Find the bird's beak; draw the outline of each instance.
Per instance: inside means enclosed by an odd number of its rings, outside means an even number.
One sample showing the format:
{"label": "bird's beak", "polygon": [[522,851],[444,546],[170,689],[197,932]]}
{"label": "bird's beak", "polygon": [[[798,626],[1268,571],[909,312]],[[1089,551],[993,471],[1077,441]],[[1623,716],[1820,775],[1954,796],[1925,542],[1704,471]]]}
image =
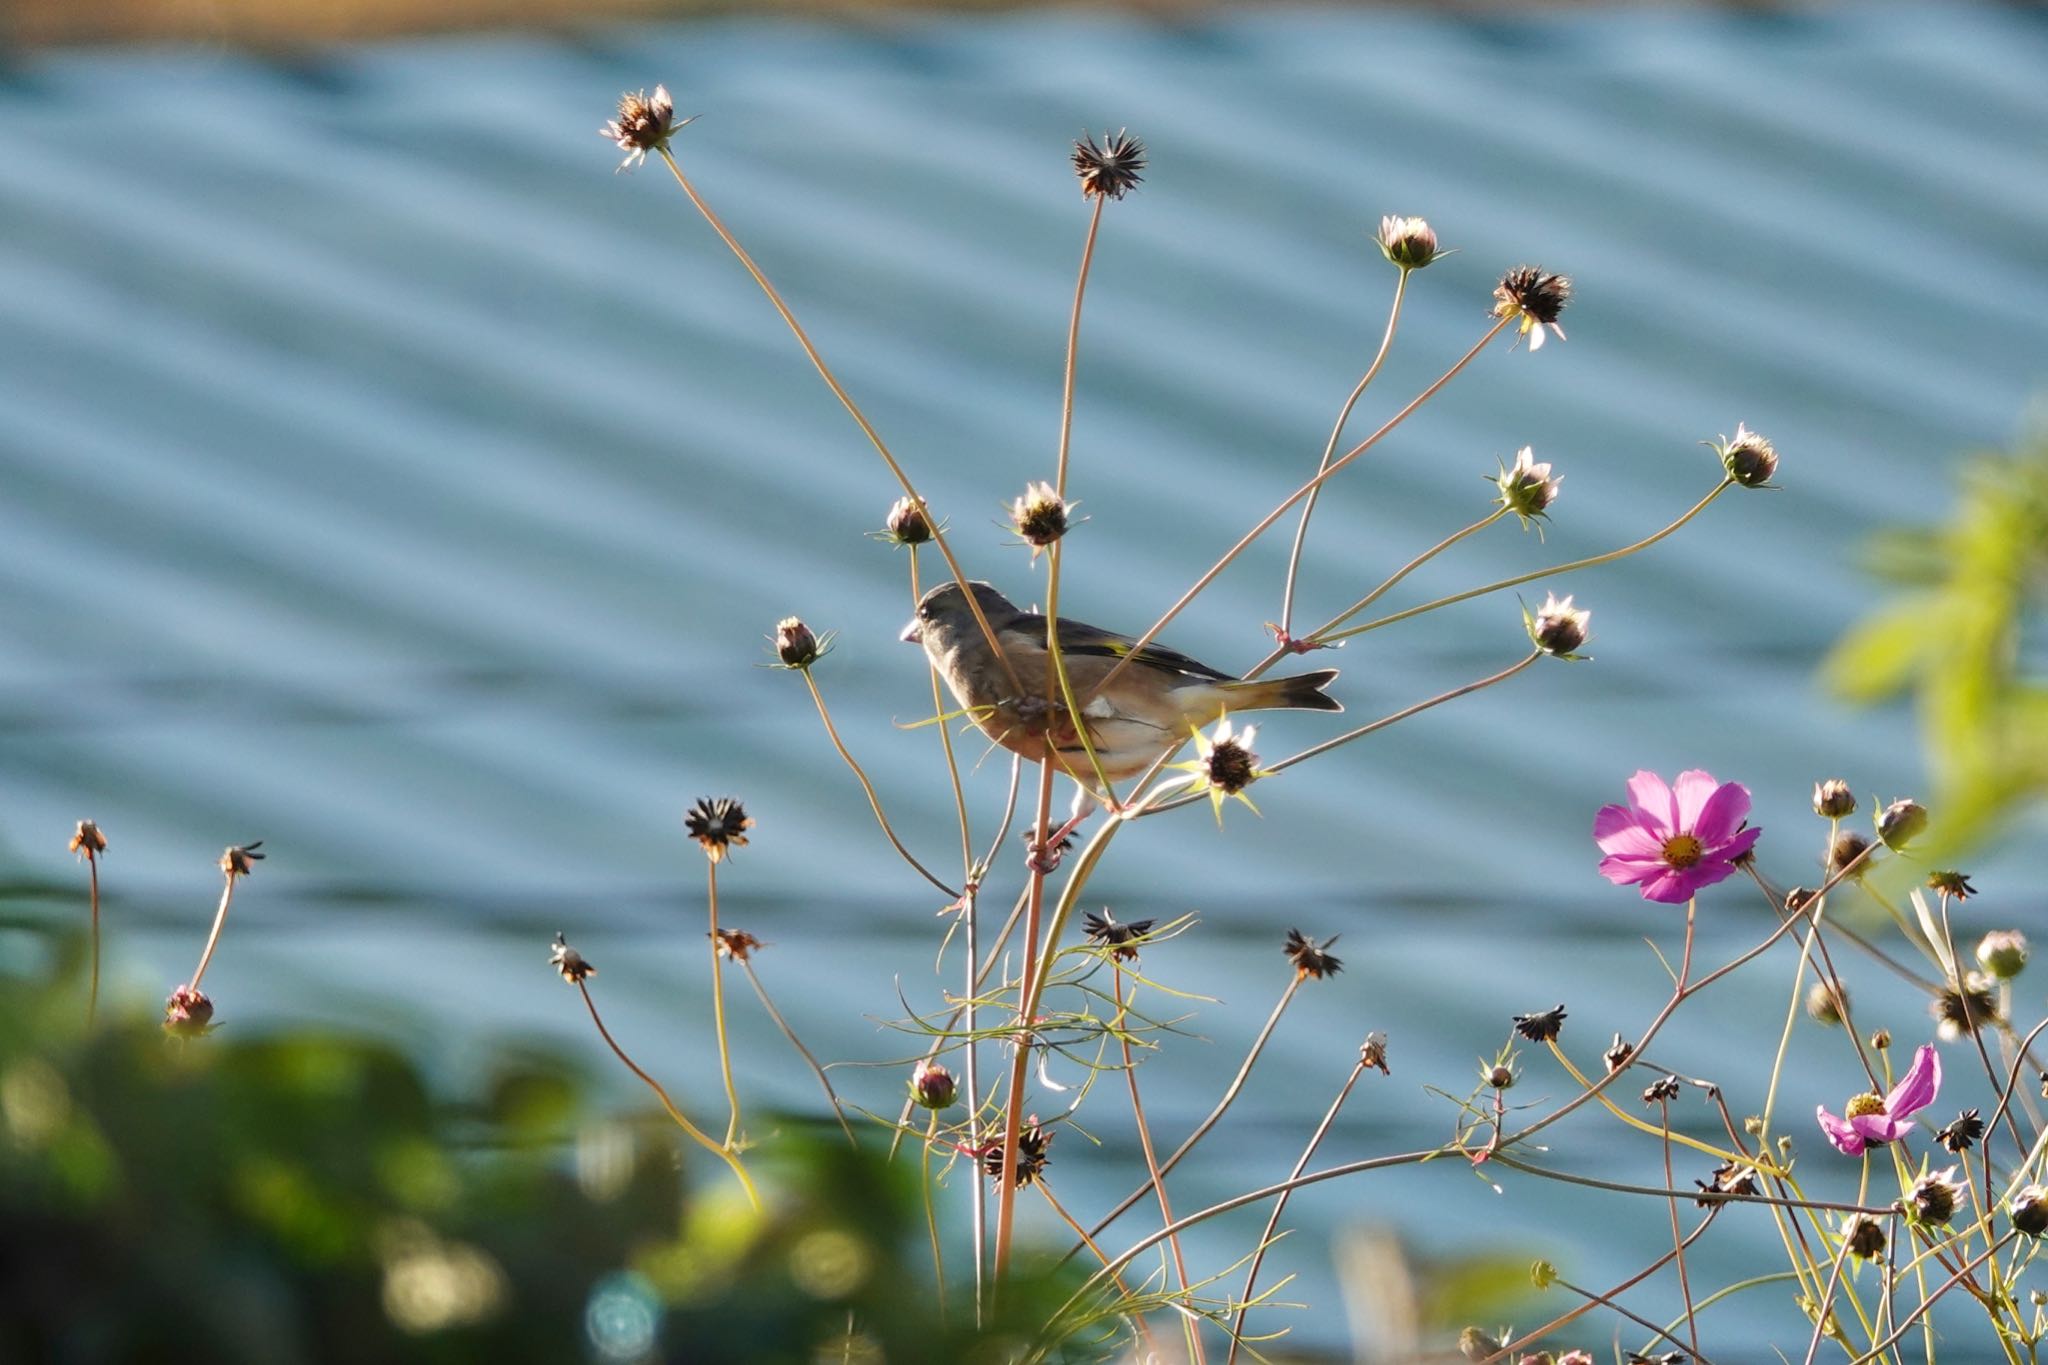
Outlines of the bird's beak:
{"label": "bird's beak", "polygon": [[913,618],[899,634],[899,639],[904,642],[916,644],[921,642],[921,626],[919,621]]}

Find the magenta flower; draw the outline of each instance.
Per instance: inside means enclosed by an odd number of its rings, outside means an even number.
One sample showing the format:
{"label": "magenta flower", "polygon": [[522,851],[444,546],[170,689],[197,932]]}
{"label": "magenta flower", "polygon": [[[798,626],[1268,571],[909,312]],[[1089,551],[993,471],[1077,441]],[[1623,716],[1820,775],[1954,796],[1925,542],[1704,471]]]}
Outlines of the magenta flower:
{"label": "magenta flower", "polygon": [[1934,1102],[1941,1082],[1941,1066],[1933,1045],[1921,1045],[1907,1074],[1883,1097],[1870,1092],[1852,1097],[1845,1105],[1845,1117],[1837,1117],[1822,1107],[1817,1107],[1816,1118],[1832,1143],[1845,1155],[1859,1155],[1868,1147],[1895,1141],[1913,1127],[1912,1116]]}
{"label": "magenta flower", "polygon": [[1607,805],[1598,812],[1592,833],[1604,854],[1599,872],[1617,885],[1640,884],[1643,898],[1666,903],[1684,903],[1700,888],[1726,879],[1735,869],[1736,860],[1748,854],[1762,831],[1745,827],[1751,801],[1749,790],[1737,783],[1719,783],[1705,771],[1688,770],[1670,787],[1656,774],[1640,770],[1628,781],[1629,805]]}

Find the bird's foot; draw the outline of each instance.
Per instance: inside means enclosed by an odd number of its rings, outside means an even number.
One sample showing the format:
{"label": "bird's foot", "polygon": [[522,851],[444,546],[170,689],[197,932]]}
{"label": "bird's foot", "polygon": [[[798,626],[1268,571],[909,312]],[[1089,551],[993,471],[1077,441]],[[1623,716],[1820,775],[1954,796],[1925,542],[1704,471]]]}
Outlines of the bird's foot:
{"label": "bird's foot", "polygon": [[1313,636],[1305,637],[1295,637],[1280,625],[1268,621],[1265,628],[1274,636],[1277,647],[1285,653],[1304,654],[1314,650],[1334,648],[1339,646],[1316,640]]}
{"label": "bird's foot", "polygon": [[1033,872],[1049,875],[1058,869],[1065,854],[1073,848],[1071,830],[1074,822],[1070,822],[1057,831],[1050,840],[1040,841],[1036,829],[1026,831],[1023,836],[1027,847],[1026,867]]}

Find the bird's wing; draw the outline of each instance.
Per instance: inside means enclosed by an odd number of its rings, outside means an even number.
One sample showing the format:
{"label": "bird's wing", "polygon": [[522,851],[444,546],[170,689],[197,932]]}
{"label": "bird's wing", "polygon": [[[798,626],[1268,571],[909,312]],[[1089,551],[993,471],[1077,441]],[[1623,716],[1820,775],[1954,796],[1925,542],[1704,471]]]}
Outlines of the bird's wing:
{"label": "bird's wing", "polygon": [[[1067,655],[1104,657],[1118,659],[1133,655],[1134,640],[1081,622],[1062,617],[1058,624],[1061,651]],[[1192,677],[1216,681],[1236,681],[1235,675],[1223,672],[1179,652],[1154,644],[1148,644],[1135,652],[1135,662]]]}

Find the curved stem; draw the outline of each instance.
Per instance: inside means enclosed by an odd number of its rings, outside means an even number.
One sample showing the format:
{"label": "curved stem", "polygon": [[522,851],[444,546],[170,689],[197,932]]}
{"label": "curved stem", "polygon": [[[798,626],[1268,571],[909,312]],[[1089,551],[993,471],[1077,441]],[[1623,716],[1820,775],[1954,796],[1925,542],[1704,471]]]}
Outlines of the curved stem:
{"label": "curved stem", "polygon": [[[1159,1168],[1153,1141],[1142,1103],[1130,1040],[1121,1027],[1126,1008],[1124,997],[1124,974],[1119,963],[1113,962],[1117,1032],[1139,1141],[1152,1186],[1156,1190],[1163,1224],[1173,1223],[1171,1204]],[[1179,1238],[1170,1238],[1168,1245],[1181,1293],[1186,1296],[1190,1284]],[[1197,1324],[1190,1324],[1189,1332],[1195,1360],[1198,1364],[1207,1359]]]}
{"label": "curved stem", "polygon": [[1082,307],[1106,197],[1095,196],[1076,281],[1067,337],[1055,490],[1058,497],[1065,499],[1076,379],[1078,337]]}
{"label": "curved stem", "polygon": [[[1403,266],[1400,271],[1396,289],[1381,342],[1375,356],[1341,408],[1321,455],[1317,473],[1321,474],[1328,469],[1342,432],[1356,404],[1376,376],[1389,352],[1396,331],[1411,270]],[[1293,604],[1299,569],[1309,523],[1322,490],[1318,488],[1305,500],[1287,564],[1279,626],[1280,633],[1284,638],[1291,629]],[[1233,1359],[1237,1350],[1233,1343]]]}
{"label": "curved stem", "polygon": [[209,935],[197,967],[188,985],[188,989],[196,992],[213,956],[222,933],[232,900],[237,878],[235,873],[229,871],[225,876],[225,885]]}
{"label": "curved stem", "polygon": [[1507,324],[1508,319],[1499,320],[1437,380],[1368,437],[1288,497],[1241,538],[1228,552],[1164,613],[1098,681],[1089,693],[1091,699],[1105,688],[1192,600],[1209,586],[1245,549],[1283,516],[1287,510],[1305,498],[1370,449],[1462,371]]}
{"label": "curved stem", "polygon": [[758,1210],[762,1206],[758,1192],[737,1155],[711,1138],[688,1119],[675,1104],[665,1089],[650,1075],[637,1065],[609,1033],[585,984],[579,981],[575,983],[601,1036],[610,1049],[627,1068],[653,1091],[669,1116],[689,1138],[716,1155],[729,1166],[741,1184],[752,1206]]}
{"label": "curved stem", "polygon": [[765,1010],[789,1042],[801,1056],[819,1082],[850,1145],[857,1147],[857,1139],[845,1115],[843,1106],[823,1067],[806,1045],[802,1042],[771,999],[747,957],[735,956]]}
{"label": "curved stem", "polygon": [[731,1064],[724,1010],[719,930],[717,883],[717,862],[707,861],[708,876],[709,940],[711,955],[715,1035],[722,1076],[730,1107],[729,1123],[725,1138],[725,1147],[730,1150],[736,1142],[741,1116],[741,1108]]}
{"label": "curved stem", "polygon": [[944,1261],[934,1200],[931,1161],[932,1146],[936,1143],[939,1118],[938,1112],[934,1109],[930,1114],[921,1156],[920,1184],[923,1208],[934,1266],[937,1302],[942,1316],[945,1310],[945,1284]]}
{"label": "curved stem", "polygon": [[1447,606],[1534,581],[1612,562],[1646,549],[1674,533],[1699,514],[1735,482],[1725,477],[1715,488],[1677,519],[1658,531],[1630,544],[1605,553],[1515,576],[1435,600],[1355,627],[1318,638],[1318,644],[1349,638]]}
{"label": "curved stem", "polygon": [[1482,518],[1451,534],[1413,558],[1365,596],[1310,634],[1309,640],[1320,640],[1332,630],[1361,613],[1417,569],[1466,538],[1490,526],[1508,514],[1509,510],[1504,504]]}
{"label": "curved stem", "polygon": [[[893,848],[920,876],[949,898],[957,899],[960,894],[929,871],[905,846],[895,833],[869,778],[843,742],[831,718],[820,689],[809,667],[798,669],[809,690],[831,742],[842,759],[857,778],[882,831]],[[945,730],[943,723],[940,727],[942,735]]]}
{"label": "curved stem", "polygon": [[[863,432],[907,496],[917,505],[924,502],[884,441],[830,369],[787,304],[751,256],[735,238],[681,170],[672,153],[665,147],[658,149],[660,156],[692,203],[757,284],[788,327],[827,386]],[[1005,655],[936,518],[927,516],[932,538],[961,588],[968,608],[1015,689],[1022,690],[1010,661]]]}
{"label": "curved stem", "polygon": [[96,1016],[101,974],[101,943],[100,898],[97,870],[97,853],[88,846],[84,849],[89,867],[91,930],[91,979],[88,1010],[88,1029],[94,1026]]}

